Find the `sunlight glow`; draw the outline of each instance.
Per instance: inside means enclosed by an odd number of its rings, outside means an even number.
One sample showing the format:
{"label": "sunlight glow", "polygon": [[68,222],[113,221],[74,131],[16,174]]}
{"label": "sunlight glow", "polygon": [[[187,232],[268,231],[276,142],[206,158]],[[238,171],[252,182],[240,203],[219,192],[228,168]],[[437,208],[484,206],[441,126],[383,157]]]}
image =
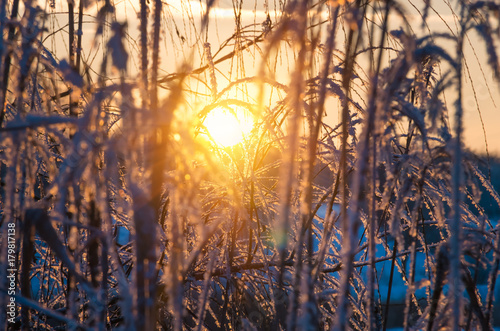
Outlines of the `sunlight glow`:
{"label": "sunlight glow", "polygon": [[203,123],[207,130],[207,132],[214,141],[214,142],[223,147],[228,147],[236,145],[242,142],[248,135],[251,131],[253,127],[253,119],[247,111],[241,108],[237,108],[231,111],[230,109],[219,107],[212,110],[206,117]]}

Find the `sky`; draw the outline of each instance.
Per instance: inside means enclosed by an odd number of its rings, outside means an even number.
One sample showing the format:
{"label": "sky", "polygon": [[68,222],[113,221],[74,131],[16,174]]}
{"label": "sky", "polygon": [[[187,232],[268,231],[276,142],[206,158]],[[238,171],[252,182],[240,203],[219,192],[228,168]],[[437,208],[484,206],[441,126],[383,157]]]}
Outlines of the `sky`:
{"label": "sky", "polygon": [[[500,111],[500,100],[499,85],[494,81],[492,70],[488,67],[484,44],[473,31],[468,36],[464,49],[466,63],[464,77],[464,122],[465,126],[464,141],[467,147],[476,152],[485,153],[486,139],[490,153],[500,155]],[[167,2],[162,20],[164,32],[161,47],[161,74],[168,74],[177,71],[184,62],[193,63],[193,69],[201,65],[203,53],[203,42],[196,42],[201,18],[206,6],[204,1],[196,1],[175,0]],[[431,1],[435,11],[430,10],[426,28],[421,26],[420,14],[415,8],[422,10],[424,1],[400,1],[409,16],[416,35],[422,35],[430,31],[457,33],[457,20],[451,9],[456,10],[453,5],[449,6],[447,0]],[[210,43],[211,49],[216,58],[226,54],[232,49],[230,45],[220,53],[216,53],[220,45],[234,33],[235,29],[233,4],[231,0],[219,0],[211,11],[206,42]],[[247,34],[249,40],[261,32],[261,23],[267,19],[266,7],[274,24],[280,12],[275,9],[278,3],[259,0],[243,1],[242,10],[242,25],[251,31],[250,25],[255,24],[255,32]],[[128,46],[132,53],[138,54],[139,41],[138,20],[139,2],[131,0],[115,1],[116,19],[120,22],[128,22],[127,31],[129,35]],[[98,63],[103,54],[98,52],[102,47],[94,37],[95,29],[94,18],[98,8],[103,0],[86,9],[89,15],[84,18],[84,55],[89,59],[98,54],[93,62]],[[252,53],[245,57],[244,63],[227,63],[218,66],[222,71],[217,74],[219,86],[223,87],[227,82],[236,77],[223,77],[228,71],[236,72],[232,66],[242,66],[248,75],[256,73],[260,64],[258,54]],[[54,28],[63,27],[66,22],[66,1],[56,0],[55,8],[47,10],[53,13],[48,21]],[[61,38],[50,38],[44,43],[51,49],[55,49],[59,58],[64,59],[67,42]],[[290,59],[276,73],[276,80],[285,85],[289,84],[288,72],[294,68]],[[130,72],[137,72],[138,64],[138,56],[130,56]],[[447,91],[445,95],[446,103],[451,106],[456,95],[454,91]],[[334,126],[338,116],[333,109],[325,120]],[[451,44],[441,43],[443,47],[452,54],[456,54]],[[389,23],[390,29],[398,29],[401,23],[396,20]],[[192,61],[188,56],[193,52]],[[335,107],[335,103],[331,103],[331,107]]]}

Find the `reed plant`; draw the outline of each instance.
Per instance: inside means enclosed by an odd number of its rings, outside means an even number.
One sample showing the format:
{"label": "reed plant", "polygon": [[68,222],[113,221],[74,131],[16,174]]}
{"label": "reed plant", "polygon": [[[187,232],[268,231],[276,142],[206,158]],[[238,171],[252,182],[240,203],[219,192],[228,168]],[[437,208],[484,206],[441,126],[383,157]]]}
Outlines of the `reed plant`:
{"label": "reed plant", "polygon": [[[429,0],[419,3],[403,0],[290,0],[277,3],[232,0],[232,9],[216,2],[144,0],[128,5],[129,23],[123,19],[123,4],[106,1],[1,1],[0,6],[0,131],[1,201],[0,307],[15,299],[15,317],[0,309],[0,324],[12,329],[239,330],[386,330],[395,318],[394,295],[405,289],[403,329],[493,329],[500,253],[499,197],[489,170],[488,140],[484,159],[471,152],[464,137],[466,98],[473,97],[473,108],[481,117],[480,97],[476,91],[477,76],[487,88],[483,94],[495,101],[498,87],[484,72],[500,77],[498,54],[500,5],[495,1]],[[218,108],[231,113],[242,112],[253,120],[252,130],[237,144],[226,147],[217,142],[205,121]],[[8,231],[15,226],[15,268],[10,265]],[[8,292],[8,268],[15,269],[15,295]],[[235,30],[221,40],[223,20]],[[441,22],[447,29],[435,32],[431,20]],[[475,75],[471,66],[480,68],[481,75]]]}

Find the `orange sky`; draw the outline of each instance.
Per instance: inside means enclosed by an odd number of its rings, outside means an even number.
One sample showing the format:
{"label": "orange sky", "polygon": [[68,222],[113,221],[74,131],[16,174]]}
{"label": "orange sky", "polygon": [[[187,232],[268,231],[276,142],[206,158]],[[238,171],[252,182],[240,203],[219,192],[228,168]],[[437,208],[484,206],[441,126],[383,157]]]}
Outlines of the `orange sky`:
{"label": "orange sky", "polygon": [[[476,98],[482,116],[490,153],[500,154],[500,115],[499,109],[500,101],[499,85],[493,81],[492,71],[487,65],[485,46],[475,33],[469,33],[469,39],[465,45],[465,56],[467,60],[468,72],[464,73],[465,84],[464,91],[464,104],[465,144],[476,152],[485,152],[485,137],[476,102]],[[197,0],[189,1],[178,0],[169,2],[163,23],[168,33],[163,35],[161,55],[161,64],[165,74],[175,72],[184,61],[188,61],[186,50],[194,51],[194,63],[193,68],[197,68],[201,63],[200,59],[203,53],[203,42],[196,42],[197,31],[204,6]],[[209,24],[209,40],[213,54],[219,49],[219,45],[233,34],[235,25],[233,8],[231,0],[220,0],[213,10]],[[115,1],[117,21],[128,20],[129,47],[133,53],[138,51],[138,40],[137,17],[138,1]],[[428,25],[433,32],[455,32],[457,28],[456,20],[451,11],[444,1],[432,1],[438,15],[434,11],[429,12]],[[264,0],[244,2],[242,14],[242,25],[247,26],[256,22],[258,30],[266,17]],[[84,27],[84,51],[88,56],[100,47],[93,39],[95,28],[91,17],[87,17]],[[426,27],[422,29],[420,17],[416,10],[409,5],[405,8],[414,23],[414,30],[419,36],[427,32]],[[251,53],[246,57],[244,65],[248,75],[254,74],[259,65],[258,53],[254,53],[255,59]],[[289,77],[287,71],[293,69],[293,62],[289,57],[288,64],[283,66],[276,74],[276,79],[287,86]],[[59,59],[65,58],[60,49],[67,49],[65,42],[62,38],[46,41],[47,48],[57,49]],[[50,22],[56,29],[66,23],[66,14],[54,15]],[[446,102],[451,108],[456,94],[450,90],[445,93]],[[130,72],[136,71],[138,66],[137,56],[130,56]],[[55,12],[65,12],[66,1],[56,1]],[[334,111],[330,111],[327,120],[333,124],[339,119]],[[273,24],[278,13],[273,10],[274,2],[268,4]],[[390,29],[398,29],[400,23],[397,19],[390,22]],[[453,46],[441,44],[447,51],[454,55]],[[220,66],[220,69],[229,71],[229,63]],[[185,43],[181,42],[175,30],[185,38]],[[95,15],[96,9],[91,7],[88,14]],[[231,51],[229,46],[219,57]],[[221,74],[221,88],[225,85]],[[476,91],[474,95],[471,81]]]}

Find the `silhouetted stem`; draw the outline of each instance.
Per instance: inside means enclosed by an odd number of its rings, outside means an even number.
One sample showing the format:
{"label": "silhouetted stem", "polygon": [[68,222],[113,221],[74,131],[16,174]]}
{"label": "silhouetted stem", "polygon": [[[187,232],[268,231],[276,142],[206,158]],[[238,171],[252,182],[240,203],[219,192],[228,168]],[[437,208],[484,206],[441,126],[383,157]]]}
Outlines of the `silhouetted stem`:
{"label": "silhouetted stem", "polygon": [[[6,55],[4,64],[3,69],[3,77],[2,84],[0,88],[0,129],[2,126],[6,109],[7,95],[9,79],[11,63],[11,52],[9,51]],[[11,15],[10,18],[13,22],[17,17],[19,9],[19,0],[13,0]],[[15,25],[10,23],[9,27],[7,40],[9,44],[14,40],[15,34]],[[2,11],[4,11],[6,6],[4,1],[2,4]],[[1,32],[3,35],[3,28]],[[0,54],[2,56],[4,54]],[[3,18],[2,21],[3,24]]]}

